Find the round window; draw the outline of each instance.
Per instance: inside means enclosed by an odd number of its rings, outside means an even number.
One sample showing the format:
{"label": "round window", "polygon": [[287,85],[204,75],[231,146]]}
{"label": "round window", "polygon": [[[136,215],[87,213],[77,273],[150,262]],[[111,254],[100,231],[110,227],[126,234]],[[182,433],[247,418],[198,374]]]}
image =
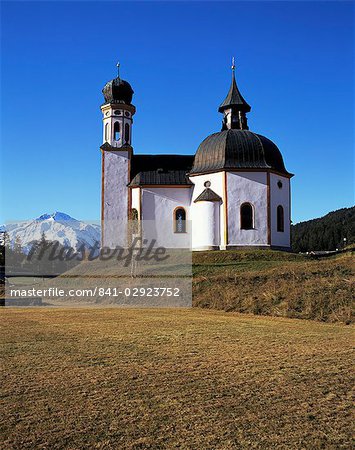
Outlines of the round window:
{"label": "round window", "polygon": [[211,186],[211,182],[210,181],[206,181],[204,184],[205,187],[208,188]]}

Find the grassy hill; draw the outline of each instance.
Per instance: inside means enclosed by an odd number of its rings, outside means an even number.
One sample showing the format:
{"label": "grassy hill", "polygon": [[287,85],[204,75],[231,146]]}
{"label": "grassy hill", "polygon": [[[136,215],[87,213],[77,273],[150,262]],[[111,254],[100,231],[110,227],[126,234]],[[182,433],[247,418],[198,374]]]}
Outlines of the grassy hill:
{"label": "grassy hill", "polygon": [[255,250],[251,251],[206,252],[194,254],[193,299],[194,306],[221,309],[228,311],[318,320],[323,321],[342,321],[348,324],[352,319],[352,299],[354,295],[354,272],[353,255],[352,251],[326,258],[311,258],[291,253]]}
{"label": "grassy hill", "polygon": [[[193,253],[193,282],[192,286],[193,306],[197,307],[263,315],[308,319],[323,321],[349,323],[353,321],[352,306],[352,299],[354,295],[354,253],[350,251],[324,258],[319,258],[285,252],[266,250],[197,252]],[[85,262],[74,273],[84,277],[81,285],[88,288],[100,285],[107,287],[115,285],[116,264],[111,264],[107,269],[107,278],[96,278],[97,267],[95,262]],[[52,286],[64,289],[73,288],[72,270],[60,277],[46,282],[44,287]],[[101,304],[115,303],[116,298],[67,298],[64,302]],[[130,281],[138,282],[126,277],[124,282],[128,285]],[[166,300],[162,299],[162,305],[166,305]]]}
{"label": "grassy hill", "polygon": [[291,227],[291,234],[292,248],[294,252],[323,251],[335,250],[337,248],[341,249],[344,245],[344,238],[346,238],[346,245],[355,244],[355,207],[341,209],[329,213],[323,217],[303,222],[296,224]]}

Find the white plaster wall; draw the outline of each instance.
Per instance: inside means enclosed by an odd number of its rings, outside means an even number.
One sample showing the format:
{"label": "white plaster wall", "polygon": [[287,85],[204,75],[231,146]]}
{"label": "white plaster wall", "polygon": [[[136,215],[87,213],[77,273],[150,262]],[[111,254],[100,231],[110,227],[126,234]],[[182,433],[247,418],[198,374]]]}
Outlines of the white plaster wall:
{"label": "white plaster wall", "polygon": [[135,208],[138,212],[140,216],[140,188],[132,188],[131,191],[131,205],[132,209]]}
{"label": "white plaster wall", "polygon": [[224,111],[224,115],[226,118],[226,124],[228,128],[231,128],[231,122],[232,114],[232,110],[230,109],[228,109]]}
{"label": "white plaster wall", "polygon": [[103,230],[103,245],[112,248],[125,245],[127,233],[128,191],[127,185],[128,181],[128,169],[129,155],[127,151],[117,151],[113,152],[103,151],[104,165],[104,171],[103,214],[104,223]]}
{"label": "white plaster wall", "polygon": [[[109,141],[111,134],[111,130],[110,128],[111,124],[109,120],[107,119],[103,119],[103,137],[102,142],[104,143]],[[107,126],[107,140],[106,137],[106,124]]]}
{"label": "white plaster wall", "polygon": [[[290,247],[290,180],[291,179],[270,173],[270,201],[271,223],[271,244],[275,246]],[[277,232],[277,205],[282,205],[284,209],[284,232]],[[280,189],[277,185],[279,179],[282,183],[282,188]]]}
{"label": "white plaster wall", "polygon": [[[228,245],[268,245],[268,231],[267,208],[267,176],[266,172],[227,172],[228,210]],[[240,228],[240,206],[246,202],[252,203],[254,210],[254,229],[248,230],[244,230]]]}
{"label": "white plaster wall", "polygon": [[[132,114],[124,108],[124,105],[106,105],[102,107],[103,119],[103,143],[106,143],[105,132],[105,127],[107,123],[109,128],[109,134],[107,142],[114,147],[120,147],[125,144],[126,140],[124,136],[125,130],[125,124],[128,123],[130,128],[129,138],[128,143],[131,144],[132,132],[132,122],[133,124]],[[118,141],[114,140],[114,123],[119,121],[120,127],[120,138]],[[114,111],[119,110],[121,111],[121,115],[115,115]],[[126,111],[130,115],[128,116],[125,115]]]}
{"label": "white plaster wall", "polygon": [[219,215],[220,211],[220,202],[215,202],[201,201],[194,204],[194,211],[192,221],[192,228],[196,231],[193,237],[193,249],[199,250],[210,249],[220,245],[220,219]]}
{"label": "white plaster wall", "polygon": [[[144,237],[151,239],[157,239],[157,245],[164,246],[170,248],[191,248],[190,208],[192,188],[156,188],[142,188],[142,216],[144,232]],[[180,206],[186,210],[186,225],[187,233],[174,233],[174,210]]]}
{"label": "white plaster wall", "polygon": [[223,210],[224,184],[224,175],[223,171],[218,173],[207,174],[190,177],[190,181],[194,184],[191,203],[192,236],[192,248],[196,249],[200,248],[201,236],[201,230],[205,229],[207,220],[205,216],[201,212],[200,202],[194,203],[194,200],[207,188],[203,185],[206,181],[210,181],[211,185],[210,188],[221,197],[222,201],[220,203],[216,202],[214,207],[218,211],[214,211],[214,216],[218,223],[216,223],[215,236],[214,244],[208,244],[210,245],[225,246],[224,238],[225,220]]}

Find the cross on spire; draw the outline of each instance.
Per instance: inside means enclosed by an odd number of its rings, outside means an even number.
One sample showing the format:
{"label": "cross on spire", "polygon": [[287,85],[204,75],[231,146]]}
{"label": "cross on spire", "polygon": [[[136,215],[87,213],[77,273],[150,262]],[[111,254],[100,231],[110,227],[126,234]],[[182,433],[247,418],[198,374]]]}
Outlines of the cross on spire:
{"label": "cross on spire", "polygon": [[234,73],[235,70],[235,59],[233,55],[232,60],[232,64],[231,68]]}
{"label": "cross on spire", "polygon": [[120,62],[117,62],[116,66],[117,68],[117,73],[119,79],[120,77],[120,72],[119,74],[120,68]]}

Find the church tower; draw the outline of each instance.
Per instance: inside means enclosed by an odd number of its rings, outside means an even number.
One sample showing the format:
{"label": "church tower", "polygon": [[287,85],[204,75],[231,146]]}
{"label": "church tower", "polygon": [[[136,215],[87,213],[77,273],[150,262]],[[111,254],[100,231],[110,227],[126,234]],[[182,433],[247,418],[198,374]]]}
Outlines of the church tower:
{"label": "church tower", "polygon": [[117,246],[125,246],[127,237],[127,224],[130,208],[130,191],[127,186],[130,181],[130,170],[132,154],[132,132],[133,116],[136,110],[132,104],[133,90],[130,84],[121,78],[119,72],[119,64],[117,64],[118,70],[118,77],[106,83],[102,91],[104,98],[104,103],[101,107],[103,118],[103,143],[100,148],[102,153],[102,200],[101,211],[102,233],[102,246],[113,248]]}

